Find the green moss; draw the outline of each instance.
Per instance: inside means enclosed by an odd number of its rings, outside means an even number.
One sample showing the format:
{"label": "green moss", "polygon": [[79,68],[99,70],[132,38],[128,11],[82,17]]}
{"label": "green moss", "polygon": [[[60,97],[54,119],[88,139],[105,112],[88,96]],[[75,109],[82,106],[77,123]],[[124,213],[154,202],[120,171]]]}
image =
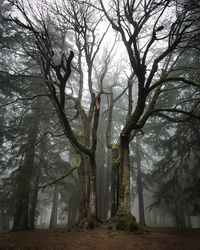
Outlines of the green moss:
{"label": "green moss", "polygon": [[85,140],[85,137],[82,135],[76,134],[76,136],[78,140],[81,144],[84,144]]}
{"label": "green moss", "polygon": [[77,154],[76,156],[75,154],[75,166],[78,167],[80,166],[81,162],[81,156]]}
{"label": "green moss", "polygon": [[119,144],[112,144],[111,146],[113,151],[115,149],[119,150]]}
{"label": "green moss", "polygon": [[96,222],[95,218],[91,217],[87,217],[83,219],[78,223],[78,227],[82,229],[88,229],[86,230],[94,229],[97,225],[97,220]]}
{"label": "green moss", "polygon": [[119,165],[120,161],[120,154],[119,145],[117,144],[112,144],[112,164],[115,165]]}
{"label": "green moss", "polygon": [[114,217],[109,220],[107,224],[107,228],[110,230],[119,230],[131,232],[135,232],[139,230],[138,224],[137,223],[135,217],[129,214],[130,215],[119,215]]}

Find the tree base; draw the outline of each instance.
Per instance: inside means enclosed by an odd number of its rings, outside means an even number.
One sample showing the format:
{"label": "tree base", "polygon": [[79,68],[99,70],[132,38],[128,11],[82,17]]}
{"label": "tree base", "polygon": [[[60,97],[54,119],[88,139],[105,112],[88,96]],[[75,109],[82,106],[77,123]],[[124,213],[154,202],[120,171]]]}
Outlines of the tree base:
{"label": "tree base", "polygon": [[110,218],[106,226],[107,229],[112,230],[120,230],[130,232],[139,232],[141,229],[136,221],[136,219],[133,215],[129,214],[123,214],[121,215],[117,215],[114,217]]}
{"label": "tree base", "polygon": [[99,226],[99,224],[95,217],[91,216],[92,217],[86,217],[77,222],[76,227],[80,229],[84,229],[88,230],[93,229]]}

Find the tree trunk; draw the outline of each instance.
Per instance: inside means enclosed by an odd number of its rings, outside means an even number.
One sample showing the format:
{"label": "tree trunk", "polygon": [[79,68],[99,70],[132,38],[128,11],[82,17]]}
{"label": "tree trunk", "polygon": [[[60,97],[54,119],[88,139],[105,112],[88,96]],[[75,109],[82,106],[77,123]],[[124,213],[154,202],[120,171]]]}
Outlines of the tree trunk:
{"label": "tree trunk", "polygon": [[43,138],[43,139],[40,144],[40,163],[34,169],[33,174],[35,178],[33,182],[33,189],[32,194],[30,207],[29,216],[30,229],[35,229],[35,227],[36,211],[38,196],[38,191],[39,181],[41,174],[41,167],[45,162],[45,151],[47,147],[47,138]]}
{"label": "tree trunk", "polygon": [[77,206],[76,197],[72,197],[74,196],[72,195],[69,200],[68,209],[68,227],[72,227],[76,222],[77,208]]}
{"label": "tree trunk", "polygon": [[102,202],[102,218],[103,222],[106,222],[108,217],[108,212],[109,196],[109,186],[108,171],[108,167],[106,164],[106,167],[104,167],[102,182],[102,183],[103,190],[101,198]]}
{"label": "tree trunk", "polygon": [[116,214],[118,208],[119,198],[119,168],[120,164],[119,157],[120,153],[119,150],[119,146],[117,145],[113,145],[112,148],[112,161],[111,178],[111,217],[114,217]]}
{"label": "tree trunk", "polygon": [[21,166],[19,170],[19,174],[17,182],[16,201],[14,217],[13,228],[14,231],[21,230],[28,230],[29,226],[28,216],[29,200],[30,185],[31,181],[33,164],[34,164],[34,149],[33,147],[26,152],[23,165]]}
{"label": "tree trunk", "polygon": [[138,196],[139,213],[139,223],[141,226],[145,226],[146,222],[145,224],[144,206],[143,191],[143,186],[141,172],[141,159],[140,154],[138,141],[136,141],[136,156],[137,172],[137,180]]}
{"label": "tree trunk", "polygon": [[29,190],[30,178],[24,173],[20,173],[21,177],[21,184],[18,184],[17,193],[16,199],[17,197],[17,199],[15,207],[14,221],[13,224],[13,231],[24,230],[28,230],[29,226],[28,225],[28,212],[29,194]]}
{"label": "tree trunk", "polygon": [[181,203],[179,205],[179,209],[180,213],[179,211],[180,219],[180,230],[183,231],[187,229],[187,227],[185,215],[184,206],[181,200]]}
{"label": "tree trunk", "polygon": [[89,207],[88,214],[90,218],[96,218],[94,219],[98,220],[97,213],[97,203],[96,186],[96,166],[95,157],[92,157],[90,160],[90,178],[89,184],[90,182],[89,189]]}
{"label": "tree trunk", "polygon": [[53,229],[56,228],[57,224],[57,217],[58,201],[58,197],[59,191],[58,193],[58,188],[59,187],[55,186],[53,194],[53,201],[50,220],[49,227],[49,229]]}
{"label": "tree trunk", "polygon": [[177,199],[176,204],[176,225],[178,230],[182,231],[186,230],[187,226],[186,225],[185,215],[183,205],[181,200],[179,199]]}
{"label": "tree trunk", "polygon": [[192,228],[192,224],[190,215],[191,214],[187,213],[187,226],[188,228]]}
{"label": "tree trunk", "polygon": [[[97,200],[98,214],[98,218],[102,221],[104,221],[104,204],[105,186],[103,185],[106,185],[104,177],[104,167],[103,163],[104,157],[97,157],[100,159],[97,159],[98,165],[97,170],[97,175],[98,177],[96,181],[97,181],[96,186],[97,184],[97,194],[98,199]],[[102,156],[102,154],[101,150],[98,150],[99,156]],[[99,164],[101,164],[101,168],[99,168]]]}
{"label": "tree trunk", "polygon": [[29,227],[29,220],[28,215],[29,211],[29,195],[31,184],[32,175],[34,163],[35,151],[35,147],[37,140],[37,136],[38,134],[41,115],[41,101],[39,100],[36,105],[36,108],[31,118],[31,123],[29,131],[28,138],[24,159],[22,162],[21,166],[19,168],[19,173],[16,182],[17,183],[16,198],[15,210],[14,214],[13,229],[14,231],[21,230],[27,230]]}
{"label": "tree trunk", "polygon": [[95,157],[91,157],[89,160],[89,156],[84,155],[82,156],[81,157],[81,161],[80,165],[78,169],[78,172],[80,184],[80,201],[79,214],[78,223],[80,227],[84,226],[84,221],[92,219],[92,220],[96,221],[98,220],[97,211],[97,204],[96,183],[96,166]]}
{"label": "tree trunk", "polygon": [[2,211],[0,214],[1,222],[0,227],[1,225],[1,230],[4,231],[8,231],[9,229],[10,216],[7,211]]}
{"label": "tree trunk", "polygon": [[108,149],[106,153],[106,167],[105,176],[106,184],[105,189],[106,197],[105,210],[104,221],[107,221],[108,219],[110,207],[111,201],[111,194],[110,190],[111,184],[111,172],[112,162],[110,149]]}
{"label": "tree trunk", "polygon": [[80,221],[85,218],[87,217],[88,213],[88,208],[87,203],[88,205],[87,196],[87,185],[86,168],[86,155],[85,157],[82,153],[80,156],[80,160],[78,168],[79,184],[79,198],[80,202],[79,203],[79,216],[78,221]]}
{"label": "tree trunk", "polygon": [[117,211],[117,215],[129,215],[130,213],[130,171],[129,152],[129,142],[128,138],[122,135],[120,137],[120,164],[119,175],[120,179],[119,184],[119,205]]}
{"label": "tree trunk", "polygon": [[36,176],[35,181],[35,182],[32,198],[30,212],[28,213],[30,213],[29,217],[30,229],[35,229],[35,224],[36,208],[37,204],[38,192],[39,176]]}

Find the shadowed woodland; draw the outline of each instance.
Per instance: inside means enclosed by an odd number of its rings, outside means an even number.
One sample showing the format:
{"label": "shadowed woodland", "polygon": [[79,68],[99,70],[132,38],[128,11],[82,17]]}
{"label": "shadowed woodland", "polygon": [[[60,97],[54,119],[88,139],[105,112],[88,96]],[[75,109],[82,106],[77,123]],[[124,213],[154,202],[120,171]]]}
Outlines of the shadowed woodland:
{"label": "shadowed woodland", "polygon": [[200,227],[200,140],[200,5],[198,0],[112,0],[108,1],[98,0],[51,0],[32,1],[26,0],[1,0],[0,5],[0,168],[0,231],[24,231],[41,228],[77,230],[102,228],[106,230],[145,233],[148,227],[170,227],[182,232]]}

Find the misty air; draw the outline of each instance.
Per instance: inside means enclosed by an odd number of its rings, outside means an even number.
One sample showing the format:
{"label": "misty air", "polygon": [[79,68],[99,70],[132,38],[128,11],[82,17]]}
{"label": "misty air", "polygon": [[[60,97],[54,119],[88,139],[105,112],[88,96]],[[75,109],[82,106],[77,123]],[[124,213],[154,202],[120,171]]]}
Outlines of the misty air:
{"label": "misty air", "polygon": [[86,250],[91,249],[119,250],[121,249],[176,250],[200,249],[200,4],[198,0],[33,0],[0,0],[0,249],[50,249]]}

